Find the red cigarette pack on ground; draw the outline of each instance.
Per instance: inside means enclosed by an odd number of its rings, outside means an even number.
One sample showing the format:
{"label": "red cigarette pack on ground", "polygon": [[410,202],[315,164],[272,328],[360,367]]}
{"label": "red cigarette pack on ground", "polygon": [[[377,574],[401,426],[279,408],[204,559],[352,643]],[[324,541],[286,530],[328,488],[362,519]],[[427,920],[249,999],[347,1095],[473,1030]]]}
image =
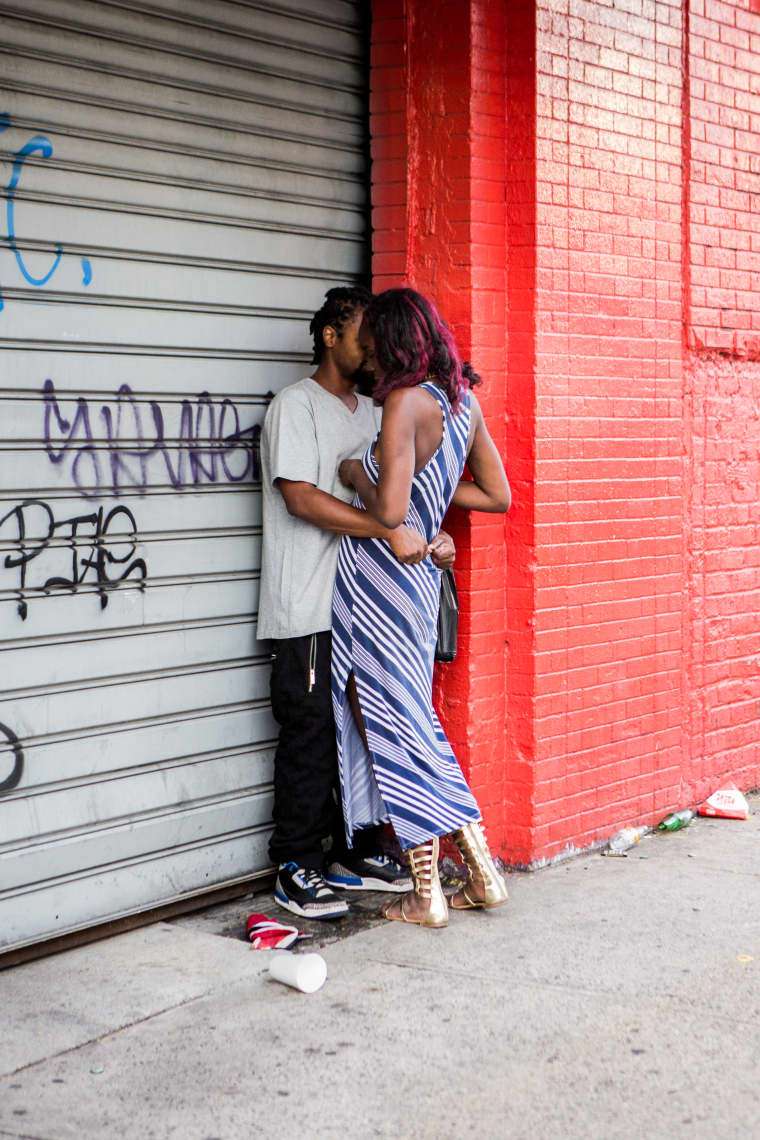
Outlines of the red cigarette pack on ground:
{"label": "red cigarette pack on ground", "polygon": [[698,809],[698,814],[702,816],[746,820],[749,815],[749,806],[747,800],[734,784],[730,783],[714,792]]}

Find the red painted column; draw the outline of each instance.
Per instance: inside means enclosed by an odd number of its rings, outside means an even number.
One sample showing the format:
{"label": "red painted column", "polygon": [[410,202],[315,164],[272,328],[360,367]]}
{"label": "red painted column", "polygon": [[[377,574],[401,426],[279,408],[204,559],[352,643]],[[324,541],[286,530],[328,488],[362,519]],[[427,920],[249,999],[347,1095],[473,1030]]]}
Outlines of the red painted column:
{"label": "red painted column", "polygon": [[[507,177],[506,116],[506,20],[503,6],[459,0],[376,0],[373,6],[371,101],[374,289],[407,283],[432,296],[455,333],[461,352],[485,378],[477,394],[509,472],[517,458],[507,446],[507,286],[505,182]],[[518,754],[511,722],[520,716],[528,725],[527,698],[520,690],[516,704],[509,700],[507,590],[508,569],[505,518],[451,512],[447,521],[458,545],[457,576],[461,602],[460,651],[455,664],[439,668],[435,702],[456,752],[482,808],[493,846],[517,863],[529,859],[528,829],[530,786],[527,728]]]}
{"label": "red painted column", "polygon": [[537,302],[536,61],[535,0],[511,0],[506,6],[507,115],[505,198],[507,209],[506,243],[508,252],[507,305],[508,323],[506,397],[509,470],[514,503],[507,519],[507,635],[508,639],[506,773],[506,810],[509,824],[507,853],[511,863],[526,864],[534,858],[534,803],[536,796],[536,648],[539,635],[536,626],[536,306]]}

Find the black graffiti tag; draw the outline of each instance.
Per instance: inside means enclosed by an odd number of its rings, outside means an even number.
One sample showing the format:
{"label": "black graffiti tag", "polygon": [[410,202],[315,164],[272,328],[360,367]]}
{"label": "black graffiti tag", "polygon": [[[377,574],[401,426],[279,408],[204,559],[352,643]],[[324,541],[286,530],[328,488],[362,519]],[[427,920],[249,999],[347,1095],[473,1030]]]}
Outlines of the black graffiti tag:
{"label": "black graffiti tag", "polygon": [[[3,564],[5,568],[18,570],[18,612],[23,621],[28,615],[28,596],[33,593],[48,593],[56,588],[76,592],[79,586],[95,582],[102,609],[108,605],[108,592],[130,577],[143,589],[147,575],[145,559],[133,557],[136,549],[137,531],[135,518],[127,507],[120,505],[105,513],[103,507],[92,513],[79,515],[57,521],[50,505],[42,500],[26,499],[0,518],[0,530],[8,520],[15,520],[17,532],[13,539],[14,552],[6,554]],[[30,570],[34,571],[33,563],[45,553],[50,557],[62,557],[69,561],[68,574],[54,574],[37,583],[30,582]],[[127,523],[127,530],[115,529],[119,519]],[[59,544],[54,540],[62,537],[67,541]]]}
{"label": "black graffiti tag", "polygon": [[0,793],[10,790],[17,786],[21,779],[24,767],[24,756],[21,744],[15,733],[4,724],[0,722],[0,738],[4,736],[6,740],[11,746],[14,759],[13,767],[10,773],[0,784]]}
{"label": "black graffiti tag", "polygon": [[43,440],[50,462],[60,466],[71,452],[71,475],[74,485],[86,498],[109,493],[118,496],[123,488],[140,493],[163,477],[176,490],[203,483],[238,482],[261,478],[258,448],[261,426],[257,424],[242,428],[238,406],[227,397],[217,403],[204,391],[192,402],[186,399],[180,402],[175,436],[166,436],[164,408],[156,401],[140,402],[126,383],[119,387],[112,402],[102,404],[96,412],[102,426],[100,446],[96,445],[93,427],[97,415],[84,396],[75,397],[75,410],[65,417],[51,378],[43,386],[44,419]]}

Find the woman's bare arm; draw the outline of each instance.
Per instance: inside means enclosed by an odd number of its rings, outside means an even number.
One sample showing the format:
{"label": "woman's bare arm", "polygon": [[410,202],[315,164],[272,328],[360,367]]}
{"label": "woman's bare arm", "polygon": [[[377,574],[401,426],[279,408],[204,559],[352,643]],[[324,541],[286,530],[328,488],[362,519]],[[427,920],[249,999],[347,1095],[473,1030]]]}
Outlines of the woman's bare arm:
{"label": "woman's bare arm", "polygon": [[478,401],[471,392],[472,410],[472,422],[467,463],[474,481],[460,481],[453,497],[453,503],[461,508],[492,513],[502,513],[507,511],[511,504],[511,492],[500,455],[488,431]]}
{"label": "woman's bare arm", "polygon": [[376,487],[368,477],[360,459],[343,460],[339,468],[339,478],[344,485],[355,490],[358,494],[367,512],[374,521],[374,515],[373,510],[376,504]]}
{"label": "woman's bare arm", "polygon": [[415,441],[418,422],[426,415],[430,415],[427,393],[419,393],[414,389],[397,389],[389,394],[384,403],[381,431],[375,446],[379,472],[377,485],[373,485],[359,463],[350,461],[341,465],[341,470],[353,483],[368,513],[378,522],[387,527],[395,527],[403,523],[409,511],[412,481],[415,470]]}

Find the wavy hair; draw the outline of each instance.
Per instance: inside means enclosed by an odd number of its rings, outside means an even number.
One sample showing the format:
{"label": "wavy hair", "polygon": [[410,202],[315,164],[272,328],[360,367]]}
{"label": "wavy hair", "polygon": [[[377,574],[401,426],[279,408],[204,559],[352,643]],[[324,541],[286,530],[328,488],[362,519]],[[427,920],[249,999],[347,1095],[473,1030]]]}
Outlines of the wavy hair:
{"label": "wavy hair", "polygon": [[468,362],[462,362],[452,335],[432,302],[414,289],[404,287],[387,290],[373,297],[363,316],[374,337],[376,359],[385,375],[373,389],[373,398],[381,404],[393,389],[417,386],[426,379],[434,379],[446,393],[454,413],[458,412],[464,392],[481,381]]}

